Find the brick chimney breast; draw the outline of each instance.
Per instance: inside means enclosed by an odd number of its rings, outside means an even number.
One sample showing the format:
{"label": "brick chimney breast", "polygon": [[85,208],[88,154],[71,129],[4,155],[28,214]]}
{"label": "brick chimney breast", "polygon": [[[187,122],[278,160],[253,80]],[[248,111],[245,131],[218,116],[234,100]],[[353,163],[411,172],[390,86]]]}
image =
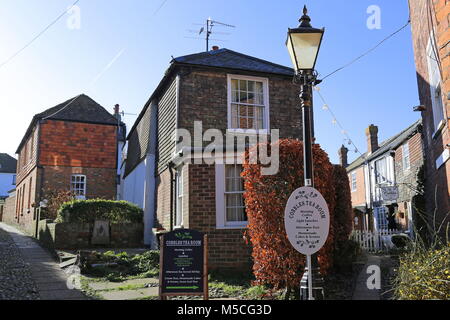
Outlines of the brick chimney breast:
{"label": "brick chimney breast", "polygon": [[368,153],[371,154],[376,151],[379,147],[378,140],[378,127],[372,124],[366,129],[367,142],[368,144]]}
{"label": "brick chimney breast", "polygon": [[343,144],[342,146],[338,152],[340,160],[340,165],[345,168],[348,166],[348,151],[349,151]]}

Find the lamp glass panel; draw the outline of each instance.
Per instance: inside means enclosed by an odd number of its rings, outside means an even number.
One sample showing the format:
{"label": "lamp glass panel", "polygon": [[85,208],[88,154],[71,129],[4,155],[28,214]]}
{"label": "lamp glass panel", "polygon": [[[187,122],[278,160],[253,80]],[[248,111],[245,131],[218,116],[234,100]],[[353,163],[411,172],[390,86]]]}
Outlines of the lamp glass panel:
{"label": "lamp glass panel", "polygon": [[288,39],[287,47],[292,61],[294,66],[296,70],[309,69],[313,69],[315,65],[316,59],[321,41],[322,33],[291,33]]}

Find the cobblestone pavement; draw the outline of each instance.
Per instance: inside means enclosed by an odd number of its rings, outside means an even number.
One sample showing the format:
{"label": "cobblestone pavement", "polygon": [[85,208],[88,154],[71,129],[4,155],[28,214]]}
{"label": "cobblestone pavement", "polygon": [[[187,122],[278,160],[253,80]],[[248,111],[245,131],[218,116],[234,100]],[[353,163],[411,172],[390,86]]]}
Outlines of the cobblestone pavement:
{"label": "cobblestone pavement", "polygon": [[25,262],[18,248],[10,235],[0,227],[0,300],[39,300],[40,298],[37,287],[32,278],[29,264]]}

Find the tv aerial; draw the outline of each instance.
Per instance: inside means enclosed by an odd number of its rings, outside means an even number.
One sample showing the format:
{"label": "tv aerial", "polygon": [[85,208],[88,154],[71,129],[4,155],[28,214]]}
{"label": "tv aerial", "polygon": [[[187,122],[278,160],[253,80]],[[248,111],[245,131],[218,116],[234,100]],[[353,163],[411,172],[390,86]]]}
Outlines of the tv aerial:
{"label": "tv aerial", "polygon": [[[217,26],[220,26],[230,28],[236,28],[236,26],[217,21],[210,18],[208,18],[206,22],[206,26],[202,24],[201,23],[202,26],[199,31],[193,30],[188,30],[189,32],[193,32],[198,33],[199,37],[203,34],[205,34],[206,47],[206,51],[209,51],[209,42],[210,40],[219,41],[227,41],[225,40],[215,39],[211,39],[210,37],[213,33],[213,28]],[[229,35],[231,33],[220,32],[214,31],[214,35],[215,34]],[[197,39],[203,39],[201,38],[194,38]]]}

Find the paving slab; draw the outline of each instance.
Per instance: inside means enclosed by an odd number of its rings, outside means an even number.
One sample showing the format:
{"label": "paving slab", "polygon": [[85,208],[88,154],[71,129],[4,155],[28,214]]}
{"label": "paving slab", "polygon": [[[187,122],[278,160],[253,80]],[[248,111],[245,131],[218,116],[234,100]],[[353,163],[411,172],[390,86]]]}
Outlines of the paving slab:
{"label": "paving slab", "polygon": [[94,290],[96,291],[107,290],[115,289],[129,285],[136,285],[155,284],[159,284],[159,279],[153,278],[144,278],[142,279],[137,279],[129,280],[121,282],[93,282],[89,283],[89,287]]}
{"label": "paving slab", "polygon": [[159,290],[156,286],[155,288],[148,288],[136,290],[110,291],[101,292],[101,291],[97,292],[103,299],[108,300],[134,300],[151,296],[156,296],[159,294]]}

